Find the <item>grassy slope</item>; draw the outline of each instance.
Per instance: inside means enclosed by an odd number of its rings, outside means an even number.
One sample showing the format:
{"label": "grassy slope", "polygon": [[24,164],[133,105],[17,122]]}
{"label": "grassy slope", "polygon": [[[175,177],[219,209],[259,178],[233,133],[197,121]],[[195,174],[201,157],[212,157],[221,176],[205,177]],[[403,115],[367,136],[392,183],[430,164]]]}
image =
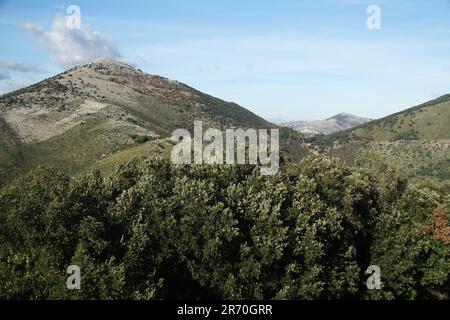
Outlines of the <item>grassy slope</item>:
{"label": "grassy slope", "polygon": [[427,177],[434,177],[443,180],[450,180],[450,140],[428,140],[426,141],[420,140],[414,141],[401,141],[390,143],[371,143],[369,147],[370,148],[378,151],[389,159],[396,159],[396,161],[401,163],[404,170],[411,177],[421,179]]}
{"label": "grassy slope", "polygon": [[337,140],[346,141],[364,140],[375,141],[419,140],[430,139],[434,140],[441,139],[450,139],[450,95],[446,95],[439,98],[418,106],[403,111],[378,120],[373,121],[355,128],[327,136],[324,140],[333,141]]}
{"label": "grassy slope", "polygon": [[193,108],[190,101],[183,102],[179,101],[169,101],[155,97],[144,96],[140,98],[138,106],[129,107],[123,106],[126,111],[150,124],[149,129],[157,133],[163,137],[169,137],[174,130],[181,128],[191,130],[195,120],[202,120],[204,129],[209,127],[221,129],[232,127],[255,128],[271,128],[275,126],[246,109],[236,104],[227,102],[198,92],[202,106],[197,109]]}
{"label": "grassy slope", "polygon": [[113,172],[114,168],[121,164],[124,164],[136,158],[143,157],[151,155],[159,155],[166,158],[170,158],[170,152],[173,145],[168,139],[162,139],[160,140],[152,141],[139,145],[134,146],[117,152],[107,157],[102,158],[95,162],[92,166],[88,167],[88,170],[97,169],[105,175],[109,175]]}
{"label": "grassy slope", "polygon": [[332,148],[328,149],[326,153],[331,156],[336,156],[351,164],[359,154],[371,150],[377,151],[387,159],[398,163],[410,178],[420,179],[428,177],[433,177],[442,180],[450,180],[450,140],[403,140],[392,142],[387,141],[381,142],[354,141],[341,144]]}
{"label": "grassy slope", "polygon": [[[123,164],[139,157],[154,155],[159,155],[166,158],[169,158],[174,143],[169,139],[160,139],[140,145],[130,147],[103,158],[97,161],[90,167],[87,169],[98,169],[103,173],[109,175],[117,165]],[[290,161],[295,162],[310,154],[308,150],[303,144],[303,139],[302,135],[297,133],[291,129],[283,128],[280,132],[280,149],[281,161]],[[209,143],[204,142],[204,147]]]}
{"label": "grassy slope", "polygon": [[353,162],[358,153],[368,150],[375,150],[382,154],[388,159],[398,161],[410,177],[420,179],[426,177],[433,177],[443,180],[450,180],[450,150],[449,146],[450,132],[450,94],[431,101],[375,121],[370,122],[353,129],[326,136],[319,136],[312,139],[313,144],[322,148],[324,153],[342,158],[349,163]]}
{"label": "grassy slope", "polygon": [[21,173],[27,171],[38,165],[50,166],[63,169],[69,173],[77,173],[89,167],[97,160],[114,153],[124,148],[128,148],[133,142],[127,132],[122,128],[110,128],[92,120],[75,127],[63,134],[41,142],[23,145],[22,149],[23,159],[20,169]]}

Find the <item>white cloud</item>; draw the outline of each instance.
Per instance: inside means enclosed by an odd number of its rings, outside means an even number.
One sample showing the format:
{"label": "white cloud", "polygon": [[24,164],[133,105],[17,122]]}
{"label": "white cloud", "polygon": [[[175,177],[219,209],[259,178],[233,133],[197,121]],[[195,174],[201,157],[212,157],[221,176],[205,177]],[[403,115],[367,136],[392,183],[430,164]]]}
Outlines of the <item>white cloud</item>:
{"label": "white cloud", "polygon": [[67,17],[62,15],[56,15],[51,30],[46,30],[33,24],[29,24],[21,25],[20,28],[30,32],[40,40],[43,48],[49,55],[52,60],[59,66],[63,68],[68,68],[80,64],[85,63],[100,57],[108,57],[117,59],[122,56],[117,46],[106,36],[99,32],[91,30],[89,26],[82,21],[80,29],[73,29],[67,28]]}

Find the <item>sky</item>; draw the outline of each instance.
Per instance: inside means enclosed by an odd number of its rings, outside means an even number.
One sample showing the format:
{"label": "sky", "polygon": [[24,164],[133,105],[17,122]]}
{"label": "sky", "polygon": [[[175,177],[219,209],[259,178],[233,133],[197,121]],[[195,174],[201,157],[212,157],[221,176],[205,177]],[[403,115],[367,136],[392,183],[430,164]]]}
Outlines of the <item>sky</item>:
{"label": "sky", "polygon": [[[169,0],[51,1],[0,0],[0,36],[2,43],[0,54],[0,93],[5,93],[34,83],[57,74],[73,66],[106,56],[121,60],[151,74],[156,74],[185,83],[199,90],[227,101],[233,101],[267,119],[300,120],[322,119],[344,112],[375,119],[413,106],[450,92],[450,0],[270,0]],[[367,21],[373,21],[373,11],[367,11],[372,4],[379,8],[380,28],[368,28]]]}

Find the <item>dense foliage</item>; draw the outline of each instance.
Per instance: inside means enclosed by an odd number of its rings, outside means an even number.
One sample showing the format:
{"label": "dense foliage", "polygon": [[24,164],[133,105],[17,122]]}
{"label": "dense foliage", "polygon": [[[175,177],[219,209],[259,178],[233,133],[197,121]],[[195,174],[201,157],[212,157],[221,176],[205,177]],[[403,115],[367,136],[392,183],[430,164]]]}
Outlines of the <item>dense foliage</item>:
{"label": "dense foliage", "polygon": [[[379,299],[448,298],[450,266],[449,243],[445,237],[449,216],[444,195],[424,185],[409,184],[398,171],[373,155],[367,155],[354,167],[348,167],[338,160],[310,156],[296,165],[288,165],[274,177],[261,176],[259,170],[252,166],[175,166],[162,159],[141,159],[122,166],[108,178],[97,173],[71,178],[58,170],[39,168],[5,186],[0,192],[0,299],[171,299],[175,298],[330,299],[338,298]],[[382,290],[367,290],[365,269],[370,265],[378,265],[381,270]],[[81,290],[67,290],[66,285],[66,267],[73,264],[81,266]]]}

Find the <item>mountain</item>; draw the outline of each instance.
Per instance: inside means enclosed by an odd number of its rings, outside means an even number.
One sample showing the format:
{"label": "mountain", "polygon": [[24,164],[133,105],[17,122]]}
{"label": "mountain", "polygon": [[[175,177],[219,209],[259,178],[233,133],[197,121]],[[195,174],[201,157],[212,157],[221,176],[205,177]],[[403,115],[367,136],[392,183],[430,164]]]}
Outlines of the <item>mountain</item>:
{"label": "mountain", "polygon": [[325,134],[325,135],[341,131],[347,129],[352,128],[367,122],[371,120],[353,115],[345,113],[341,113],[330,118],[323,120],[307,121],[303,121],[289,122],[282,125],[293,129],[299,132],[310,135]]}
{"label": "mountain", "polygon": [[192,129],[194,120],[202,120],[204,128],[211,127],[220,129],[232,127],[270,128],[275,126],[255,114],[234,103],[224,101],[201,92],[181,83],[158,76],[151,75],[118,61],[102,58],[87,64],[81,65],[31,86],[0,96],[0,184],[15,175],[38,165],[47,165],[63,168],[70,172],[77,172],[97,161],[124,149],[132,148],[145,142],[164,140],[177,128]]}

